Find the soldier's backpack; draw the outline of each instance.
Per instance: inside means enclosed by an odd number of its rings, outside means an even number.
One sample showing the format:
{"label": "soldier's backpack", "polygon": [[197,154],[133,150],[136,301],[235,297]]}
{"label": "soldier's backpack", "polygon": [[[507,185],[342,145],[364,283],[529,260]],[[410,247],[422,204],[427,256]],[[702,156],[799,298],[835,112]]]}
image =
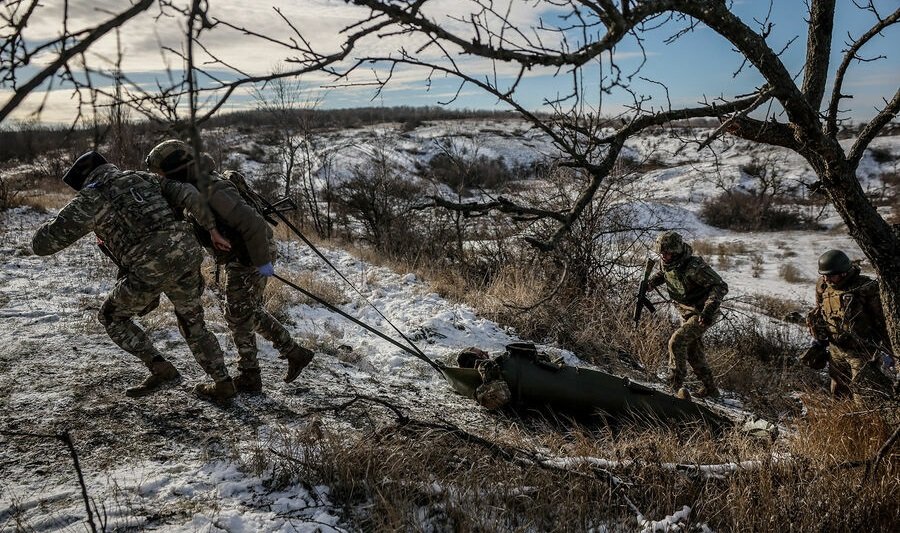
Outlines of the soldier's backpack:
{"label": "soldier's backpack", "polygon": [[[242,198],[250,205],[256,209],[265,220],[273,226],[277,226],[278,222],[271,216],[276,211],[280,212],[292,209],[296,209],[296,205],[288,198],[283,198],[271,204],[259,194],[252,190],[247,182],[246,178],[239,172],[234,170],[228,170],[223,173],[223,178],[235,185]],[[280,206],[287,206],[285,209]]]}

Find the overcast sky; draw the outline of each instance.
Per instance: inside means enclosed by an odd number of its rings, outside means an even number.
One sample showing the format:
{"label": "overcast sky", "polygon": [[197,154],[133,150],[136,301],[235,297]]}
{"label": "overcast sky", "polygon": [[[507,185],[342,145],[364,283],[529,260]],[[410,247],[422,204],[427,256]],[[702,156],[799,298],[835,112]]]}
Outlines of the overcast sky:
{"label": "overcast sky", "polygon": [[[645,35],[644,52],[632,40],[615,49],[615,62],[626,74],[635,71],[646,53],[646,62],[633,86],[638,95],[652,98],[651,105],[680,107],[721,96],[730,97],[751,92],[762,80],[751,66],[734,76],[742,61],[725,40],[701,26],[670,45],[663,41],[684,25],[673,23]],[[317,49],[329,54],[339,49],[343,39],[341,30],[367,14],[336,0],[269,1],[209,0],[210,16],[264,34],[268,39],[286,41],[296,37],[294,28]],[[458,82],[438,76],[427,84],[425,71],[408,69],[397,70],[390,84],[377,97],[371,84],[373,72],[366,67],[351,78],[336,81],[320,74],[303,77],[304,100],[319,100],[322,108],[338,108],[362,106],[435,105],[448,100],[457,92]],[[119,34],[124,54],[121,66],[128,77],[146,88],[168,83],[170,72],[180,78],[182,60],[165,48],[183,49],[184,19],[164,15],[156,7],[128,23]],[[855,97],[843,106],[854,120],[865,120],[872,117],[884,97],[892,97],[900,83],[900,27],[894,26],[862,50],[868,58],[886,54],[889,58],[853,66],[843,91]],[[202,43],[228,66],[251,75],[267,74],[296,55],[272,42],[220,26],[203,34]],[[798,0],[774,0],[771,19],[775,24],[768,40],[777,51],[790,43],[782,58],[793,73],[799,73],[805,56],[805,2]],[[543,109],[544,101],[570,92],[572,79],[566,72],[535,69],[517,90],[521,102],[530,109]],[[39,102],[44,102],[43,122],[70,121],[77,111],[77,102],[66,88],[57,84],[48,94],[34,95],[14,116],[25,120]],[[847,34],[857,36],[873,25],[875,16],[855,8],[850,0],[838,0],[832,72],[838,64]],[[585,70],[583,89],[587,104],[607,116],[621,111],[633,98],[622,91],[600,95],[598,81],[605,68],[594,64]],[[69,0],[70,29],[95,25],[110,12],[121,12],[127,4],[121,0]],[[45,0],[28,28],[27,39],[36,43],[60,33],[63,0]],[[511,1],[510,17],[521,31],[537,25],[539,20],[560,23],[551,6],[524,0]],[[402,35],[367,39],[353,55],[390,55],[402,46],[413,51],[417,43]],[[434,4],[429,14],[448,27],[466,31],[453,18],[469,11],[465,0],[443,0]],[[87,59],[94,68],[111,69],[116,61],[116,35],[111,33],[92,49]],[[475,87],[465,87],[451,106],[491,109],[504,107]],[[734,11],[751,27],[764,18],[770,4],[763,0],[735,2]],[[501,80],[512,72],[509,66],[462,57],[461,62],[469,72],[485,76],[498,75]],[[237,92],[224,109],[256,108],[257,99],[248,88]],[[884,15],[897,8],[899,0],[876,0]],[[236,75],[223,65],[206,66],[225,80]],[[290,26],[277,14],[276,7],[290,20]],[[553,34],[543,33],[542,38],[549,42]],[[0,94],[9,95],[7,87]]]}

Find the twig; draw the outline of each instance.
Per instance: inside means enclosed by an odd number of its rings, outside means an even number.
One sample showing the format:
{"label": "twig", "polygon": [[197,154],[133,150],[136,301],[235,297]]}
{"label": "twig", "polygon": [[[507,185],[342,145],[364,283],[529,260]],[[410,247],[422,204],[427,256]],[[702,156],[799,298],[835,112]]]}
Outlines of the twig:
{"label": "twig", "polygon": [[878,452],[874,459],[870,461],[866,468],[864,475],[864,479],[869,480],[870,475],[874,475],[877,468],[882,459],[886,456],[893,446],[900,438],[900,425],[898,425],[891,436],[887,439]]}
{"label": "twig", "polygon": [[59,440],[65,444],[72,458],[81,490],[82,496],[85,506],[88,521],[90,528],[93,533],[97,533],[98,529],[94,521],[94,512],[91,508],[90,499],[84,479],[76,449],[68,430],[58,434],[44,434],[25,432],[21,432],[0,430],[0,435],[46,439],[54,439]]}

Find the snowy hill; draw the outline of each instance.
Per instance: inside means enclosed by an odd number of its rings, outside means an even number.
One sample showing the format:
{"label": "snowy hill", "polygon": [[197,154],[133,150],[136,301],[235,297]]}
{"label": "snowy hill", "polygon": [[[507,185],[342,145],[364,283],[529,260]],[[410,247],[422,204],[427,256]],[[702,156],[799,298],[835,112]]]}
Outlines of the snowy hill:
{"label": "snowy hill", "polygon": [[[291,431],[312,431],[318,424],[337,430],[379,425],[379,413],[351,420],[335,412],[317,410],[358,395],[388,399],[415,418],[450,422],[474,432],[491,433],[499,418],[453,392],[430,367],[387,342],[370,335],[326,309],[286,295],[282,310],[294,335],[317,348],[318,356],[293,385],[281,382],[286,367],[268,343],[260,343],[265,397],[239,398],[231,408],[220,409],[194,398],[188,390],[203,377],[179,334],[168,302],[143,320],[153,339],[185,376],[184,383],[144,399],[126,400],[122,390],[143,377],[144,367],[111,343],[95,315],[115,276],[114,268],[88,237],[53,257],[41,258],[30,253],[30,235],[53,214],[18,208],[0,212],[0,347],[0,428],[19,436],[0,436],[0,528],[17,529],[21,523],[39,531],[81,527],[85,509],[67,451],[52,439],[21,436],[72,431],[90,495],[107,508],[108,528],[222,531],[340,531],[354,529],[342,504],[333,498],[328,486],[293,483],[272,488],[277,471],[254,472],[248,466],[259,449],[289,449]],[[699,246],[729,284],[732,306],[746,308],[753,296],[766,295],[788,300],[803,308],[811,304],[818,255],[829,248],[841,248],[857,259],[863,257],[832,212],[823,217],[824,231],[737,232],[711,227],[698,218],[699,203],[720,193],[714,178],[729,180],[739,187],[754,148],[737,141],[715,141],[719,165],[661,133],[632,140],[626,153],[635,161],[652,157],[659,168],[643,173],[637,183],[646,198],[626,206],[641,220],[680,229]],[[556,153],[548,139],[517,120],[432,123],[406,132],[389,125],[323,134],[315,160],[330,159],[340,178],[378,152],[411,174],[442,150],[479,154],[529,166]],[[514,332],[478,315],[473,308],[443,298],[416,275],[369,264],[340,249],[325,249],[326,254],[375,306],[434,359],[449,361],[462,349],[473,345],[494,352],[519,339]],[[289,278],[307,277],[336,288],[342,310],[388,333],[389,326],[300,242],[280,242],[279,272]],[[877,138],[872,146],[894,156],[883,163],[868,155],[861,166],[864,188],[878,190],[883,175],[897,171],[900,137]],[[216,297],[207,290],[207,317],[233,369],[235,351]],[[814,182],[811,171],[795,156],[774,151],[782,171],[797,181]],[[552,346],[542,346],[575,366],[587,365],[574,354]],[[227,133],[233,147],[253,141],[248,136]],[[245,157],[243,170],[252,178],[261,167]],[[786,277],[784,266],[790,262],[798,273]],[[798,334],[798,326],[780,324]],[[421,529],[431,527],[423,517]]]}

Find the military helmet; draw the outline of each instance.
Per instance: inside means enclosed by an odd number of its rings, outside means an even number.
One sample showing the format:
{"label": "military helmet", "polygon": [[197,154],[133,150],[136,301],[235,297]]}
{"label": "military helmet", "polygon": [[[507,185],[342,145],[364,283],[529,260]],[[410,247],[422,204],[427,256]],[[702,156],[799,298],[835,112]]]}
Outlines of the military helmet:
{"label": "military helmet", "polygon": [[848,272],[852,268],[852,263],[850,259],[843,251],[837,250],[829,250],[822,254],[818,261],[818,270],[820,275],[834,275]]}
{"label": "military helmet", "polygon": [[182,169],[193,161],[193,153],[190,147],[182,141],[174,139],[170,139],[162,142],[154,147],[146,157],[145,163],[148,170],[155,173],[168,173]]}
{"label": "military helmet", "polygon": [[94,151],[88,151],[79,157],[65,174],[61,180],[78,192],[82,189],[86,180],[94,170],[100,166],[109,163],[101,154]]}
{"label": "military helmet", "polygon": [[661,254],[664,253],[668,253],[677,255],[683,252],[685,244],[681,235],[674,231],[666,231],[660,234],[659,234],[656,240],[656,251]]}

